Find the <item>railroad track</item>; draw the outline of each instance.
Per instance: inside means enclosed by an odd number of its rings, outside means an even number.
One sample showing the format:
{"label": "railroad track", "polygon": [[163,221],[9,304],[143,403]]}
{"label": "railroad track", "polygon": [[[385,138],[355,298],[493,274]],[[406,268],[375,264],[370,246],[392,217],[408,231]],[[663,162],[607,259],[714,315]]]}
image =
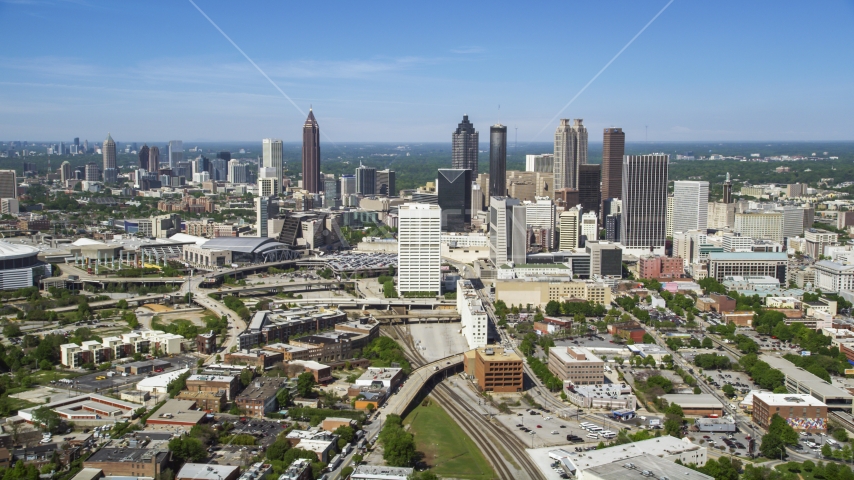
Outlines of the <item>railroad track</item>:
{"label": "railroad track", "polygon": [[[532,461],[517,437],[506,429],[468,411],[463,406],[468,402],[444,383],[438,383],[431,394],[438,402],[475,442],[496,471],[499,479],[509,479],[520,478],[517,470],[510,467],[497,445],[502,445],[515,460],[520,464],[522,473],[527,476],[521,478],[538,479],[543,478],[537,465]],[[398,325],[391,325],[391,329],[396,333],[399,339],[404,345],[404,353],[412,365],[421,365],[429,363],[416,349],[412,340],[408,333]]]}

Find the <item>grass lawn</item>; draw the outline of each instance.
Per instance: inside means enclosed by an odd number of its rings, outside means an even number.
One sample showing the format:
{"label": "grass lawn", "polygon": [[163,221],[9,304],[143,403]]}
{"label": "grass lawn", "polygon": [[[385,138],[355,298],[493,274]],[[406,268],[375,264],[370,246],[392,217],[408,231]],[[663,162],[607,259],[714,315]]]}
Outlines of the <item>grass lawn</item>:
{"label": "grass lawn", "polygon": [[418,451],[424,454],[423,461],[430,466],[432,472],[441,477],[447,477],[471,479],[489,479],[496,478],[495,473],[474,443],[461,429],[440,406],[431,403],[429,406],[417,406],[404,420],[404,424],[410,426],[410,432],[415,435],[416,447]]}

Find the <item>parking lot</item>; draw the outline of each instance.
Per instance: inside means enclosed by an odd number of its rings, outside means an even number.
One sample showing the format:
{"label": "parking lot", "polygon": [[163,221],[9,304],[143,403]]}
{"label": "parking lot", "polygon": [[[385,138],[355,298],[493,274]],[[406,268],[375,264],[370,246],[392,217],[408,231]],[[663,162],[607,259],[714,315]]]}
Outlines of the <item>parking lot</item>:
{"label": "parking lot", "polygon": [[570,339],[556,340],[555,343],[558,346],[577,346],[591,348],[624,348],[624,345],[614,342],[611,334],[605,333],[597,333],[599,334],[588,336],[574,336]]}
{"label": "parking lot", "polygon": [[749,377],[747,373],[724,370],[725,371],[707,370],[703,373],[713,379],[710,384],[721,390],[727,384],[733,385],[737,393],[737,397],[742,397],[750,391],[759,387],[749,380]]}
{"label": "parking lot", "polygon": [[[749,456],[748,450],[749,444],[748,433],[740,432],[731,433],[723,432],[691,432],[688,436],[694,439],[694,442],[705,446],[708,448],[715,448],[722,452],[732,453],[735,456]],[[759,441],[757,438],[754,452],[758,452]]]}
{"label": "parking lot", "polygon": [[[150,375],[148,374],[131,375],[123,376],[112,368],[104,371],[99,371],[74,378],[75,383],[72,388],[76,389],[82,392],[101,392],[113,389],[117,390],[129,384],[136,383]],[[172,363],[171,367],[164,369],[163,374],[180,368],[195,367],[198,360],[196,357],[189,355],[177,355],[177,356],[166,358],[166,357],[159,359]],[[108,373],[114,374],[108,377]],[[99,377],[105,378],[98,380]]]}

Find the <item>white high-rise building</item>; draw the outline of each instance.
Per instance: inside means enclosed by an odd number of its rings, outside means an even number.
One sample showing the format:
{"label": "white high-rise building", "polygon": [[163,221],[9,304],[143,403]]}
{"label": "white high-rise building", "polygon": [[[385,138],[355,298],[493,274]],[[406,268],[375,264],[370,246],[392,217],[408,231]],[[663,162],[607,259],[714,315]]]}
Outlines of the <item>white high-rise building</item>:
{"label": "white high-rise building", "polygon": [[588,139],[587,130],[582,124],[582,119],[575,119],[571,125],[569,119],[561,119],[555,133],[553,164],[554,182],[554,189],[571,188],[578,188],[579,166],[587,163]]}
{"label": "white high-rise building", "polygon": [[598,218],[595,212],[584,212],[581,218],[581,235],[586,236],[587,241],[598,241]]}
{"label": "white high-rise building", "polygon": [[461,319],[462,334],[467,341],[469,349],[481,348],[486,346],[488,342],[488,318],[485,310],[476,290],[470,280],[461,279],[457,281],[457,309],[460,315]]}
{"label": "white high-rise building", "polygon": [[526,155],[526,171],[533,172],[552,173],[554,165],[554,154],[540,154],[538,155]]}
{"label": "white high-rise building", "polygon": [[471,196],[472,194],[471,207],[472,217],[474,217],[477,212],[483,211],[483,205],[484,197],[483,192],[480,186],[477,182],[473,182],[472,185]]}
{"label": "white high-rise building", "polygon": [[772,211],[751,211],[753,212],[736,213],[733,231],[738,234],[744,237],[750,237],[756,239],[767,239],[782,243],[783,241],[783,213]]}
{"label": "white high-rise building", "polygon": [[672,209],[673,229],[670,236],[676,232],[686,232],[692,230],[706,230],[708,226],[708,211],[709,183],[705,181],[674,181],[673,205],[667,208]]}
{"label": "white high-rise building", "polygon": [[228,182],[233,183],[231,184],[247,183],[247,166],[240,161],[241,160],[233,159],[228,162]]}
{"label": "white high-rise building", "polygon": [[281,181],[283,174],[283,147],[282,140],[266,138],[262,140],[262,152],[263,156],[262,163],[262,167],[275,169],[275,177]]}
{"label": "white high-rise building", "polygon": [[549,233],[548,244],[543,246],[549,249],[553,248],[556,216],[556,208],[550,197],[536,197],[534,202],[527,201],[523,202],[525,208],[526,222],[526,226],[541,229],[548,229]]}
{"label": "white high-rise building", "polygon": [[417,203],[407,203],[399,207],[398,214],[398,293],[413,292],[434,292],[438,295],[441,290],[441,210],[437,205]]}
{"label": "white high-rise building", "polygon": [[561,213],[560,218],[560,237],[559,250],[564,251],[571,250],[577,248],[579,244],[580,226],[580,218],[581,212],[576,206],[570,209]]}
{"label": "white high-rise building", "polygon": [[490,198],[489,212],[490,260],[497,269],[508,262],[526,263],[527,245],[527,228],[525,208],[518,199],[494,196]]}
{"label": "white high-rise building", "polygon": [[277,178],[273,177],[266,177],[264,178],[260,178],[258,183],[259,187],[259,195],[263,197],[275,197],[279,195],[279,183]]}
{"label": "white high-rise building", "polygon": [[665,222],[666,236],[672,238],[673,238],[674,234],[673,214],[674,206],[674,198],[672,195],[667,197],[666,224]]}
{"label": "white high-rise building", "polygon": [[183,153],[184,155],[183,142],[180,140],[170,140],[168,146],[168,154],[169,168],[173,168],[177,167],[178,163],[183,162]]}

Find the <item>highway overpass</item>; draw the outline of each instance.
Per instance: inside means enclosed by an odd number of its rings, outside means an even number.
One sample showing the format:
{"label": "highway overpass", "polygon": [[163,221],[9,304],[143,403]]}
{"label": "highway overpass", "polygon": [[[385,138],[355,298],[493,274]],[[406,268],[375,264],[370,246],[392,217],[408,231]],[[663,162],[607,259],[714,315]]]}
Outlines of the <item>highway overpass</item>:
{"label": "highway overpass", "polygon": [[438,377],[443,379],[447,375],[451,375],[461,370],[463,365],[463,354],[456,354],[432,362],[413,370],[407,378],[404,385],[400,388],[396,394],[392,395],[381,410],[380,417],[384,419],[385,415],[392,414],[403,416],[416,400],[424,398],[423,390],[433,379]]}

